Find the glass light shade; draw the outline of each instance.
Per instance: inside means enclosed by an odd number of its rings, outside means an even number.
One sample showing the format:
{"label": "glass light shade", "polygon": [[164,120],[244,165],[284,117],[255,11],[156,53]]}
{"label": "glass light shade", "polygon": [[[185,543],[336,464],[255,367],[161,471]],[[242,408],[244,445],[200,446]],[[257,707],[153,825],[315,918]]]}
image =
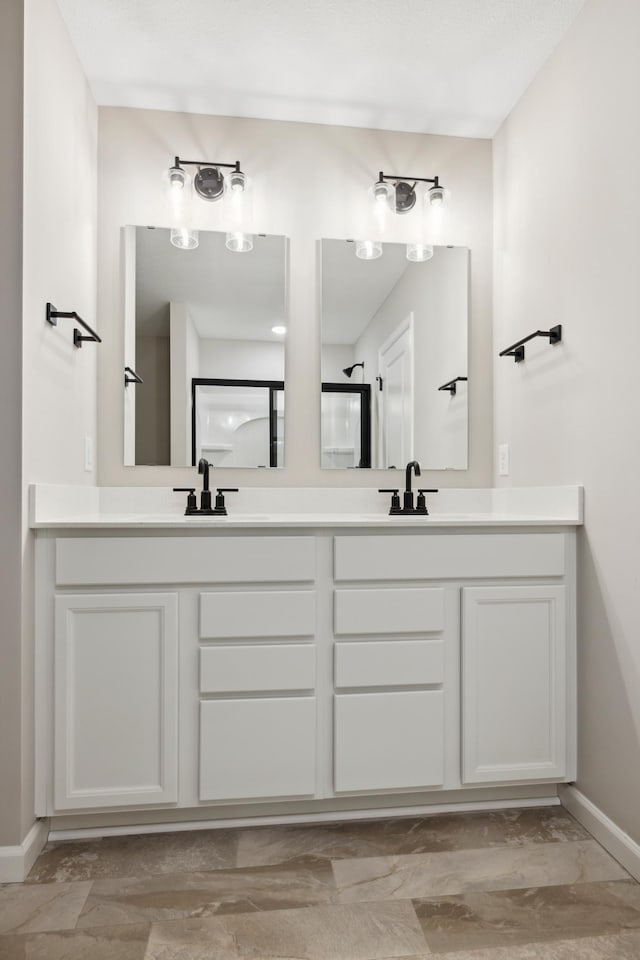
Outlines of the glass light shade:
{"label": "glass light shade", "polygon": [[445,192],[443,187],[439,185],[433,185],[427,192],[425,198],[431,206],[439,206],[443,205]]}
{"label": "glass light shade", "polygon": [[235,232],[227,233],[225,243],[227,249],[233,252],[250,252],[253,248],[254,243],[252,235],[237,231]]}
{"label": "glass light shade", "polygon": [[170,239],[171,244],[180,249],[187,250],[197,249],[199,242],[198,231],[185,227],[179,227],[175,228],[171,228]]}
{"label": "glass light shade", "polygon": [[409,261],[414,262],[423,262],[432,258],[434,254],[434,250],[433,246],[417,242],[419,243],[408,243],[406,249],[406,256]]}
{"label": "glass light shade", "polygon": [[356,255],[359,259],[368,260],[373,260],[382,256],[382,243],[377,241],[364,240],[356,242]]}
{"label": "glass light shade", "polygon": [[243,192],[246,185],[246,178],[244,173],[239,170],[234,170],[227,175],[228,185],[232,191],[236,191]]}

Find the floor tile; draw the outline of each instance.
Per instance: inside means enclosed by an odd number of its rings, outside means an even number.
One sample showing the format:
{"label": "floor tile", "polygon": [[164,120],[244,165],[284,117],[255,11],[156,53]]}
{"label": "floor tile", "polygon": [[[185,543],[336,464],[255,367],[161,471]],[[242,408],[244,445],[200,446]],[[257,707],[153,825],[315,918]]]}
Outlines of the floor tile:
{"label": "floor tile", "polygon": [[439,953],[513,944],[522,944],[610,934],[629,929],[640,930],[640,885],[631,880],[574,884],[501,891],[475,892],[440,898],[413,901],[430,950]]}
{"label": "floor tile", "polygon": [[627,872],[592,839],[554,844],[532,844],[522,847],[509,847],[402,856],[337,860],[332,863],[340,902],[433,897],[480,890],[495,890],[607,880],[629,879]]}
{"label": "floor tile", "polygon": [[242,957],[257,960],[377,960],[412,956],[426,952],[426,947],[422,931],[410,902],[398,903],[360,904],[277,911],[265,913],[159,923],[152,926],[145,960],[237,960]]}
{"label": "floor tile", "polygon": [[144,960],[150,926],[142,924],[109,928],[93,928],[45,933],[35,933],[17,936],[0,936],[0,960]]}
{"label": "floor tile", "polygon": [[[476,950],[458,951],[446,954],[446,960],[637,960],[640,956],[640,933],[632,932],[599,937],[591,937],[559,941],[551,943],[539,943],[517,946],[480,948]],[[429,960],[435,954],[428,954],[424,957],[411,958],[411,960]]]}
{"label": "floor tile", "polygon": [[211,916],[228,913],[241,913],[308,906],[334,901],[336,890],[330,863],[305,866],[278,866],[175,875],[138,879],[96,880],[78,921],[78,927]]}
{"label": "floor tile", "polygon": [[28,883],[75,881],[111,877],[149,876],[162,874],[221,869],[236,866],[237,831],[221,829],[217,830],[199,830],[132,836],[121,836],[81,841],[61,841],[48,844],[38,858],[27,879]]}
{"label": "floor tile", "polygon": [[239,831],[237,866],[271,864],[306,858],[333,859],[378,856],[397,854],[401,855],[498,846],[519,846],[530,843],[571,841],[589,839],[589,834],[560,806],[436,815],[419,818],[392,818],[370,821],[351,821],[332,824],[254,828]]}
{"label": "floor tile", "polygon": [[62,930],[74,927],[91,887],[91,882],[47,884],[35,886],[28,886],[24,884],[11,884],[0,887],[0,934]]}

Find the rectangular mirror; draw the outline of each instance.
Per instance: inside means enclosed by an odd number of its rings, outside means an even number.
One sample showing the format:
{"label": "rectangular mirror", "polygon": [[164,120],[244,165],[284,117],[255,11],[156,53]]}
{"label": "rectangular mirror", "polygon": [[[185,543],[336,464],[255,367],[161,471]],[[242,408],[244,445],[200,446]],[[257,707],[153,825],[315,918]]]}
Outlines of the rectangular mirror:
{"label": "rectangular mirror", "polygon": [[124,230],[125,251],[125,366],[132,368],[142,381],[125,385],[124,417],[125,465],[195,465],[202,456],[216,467],[282,467],[284,454],[284,414],[286,307],[286,237],[255,235],[253,249],[243,254],[227,250],[224,232],[200,231],[198,248],[186,250],[171,245],[169,228],[127,226]]}
{"label": "rectangular mirror", "polygon": [[468,469],[468,249],[459,247],[434,247],[431,259],[421,262],[407,261],[405,244],[383,243],[381,256],[373,260],[357,259],[354,241],[326,239],[321,240],[322,291],[321,342],[322,383],[321,422],[321,466],[327,468],[401,468],[414,458],[426,469]]}

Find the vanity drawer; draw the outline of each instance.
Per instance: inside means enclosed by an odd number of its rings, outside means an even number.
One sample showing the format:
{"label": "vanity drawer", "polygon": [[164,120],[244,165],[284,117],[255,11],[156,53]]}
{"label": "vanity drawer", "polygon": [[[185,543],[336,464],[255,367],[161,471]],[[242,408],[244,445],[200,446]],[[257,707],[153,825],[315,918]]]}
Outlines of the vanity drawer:
{"label": "vanity drawer", "polygon": [[426,531],[419,535],[334,537],[334,580],[339,581],[451,579],[482,577],[562,576],[565,571],[564,536],[558,533],[506,534],[437,534]]}
{"label": "vanity drawer", "polygon": [[200,650],[200,691],[205,694],[312,690],[316,685],[316,650],[313,644],[289,644],[271,645],[244,645],[205,647]]}
{"label": "vanity drawer", "polygon": [[381,588],[377,589],[337,589],[334,596],[334,629],[336,634],[394,634],[434,632],[441,631],[444,626],[444,588]]}
{"label": "vanity drawer", "polygon": [[334,665],[335,686],[345,688],[430,685],[444,683],[444,642],[440,639],[433,640],[340,642],[335,645]]}
{"label": "vanity drawer", "polygon": [[301,582],[314,580],[316,571],[314,537],[210,537],[173,538],[158,537],[138,538],[56,539],[56,583],[60,585],[157,584],[271,582]]}
{"label": "vanity drawer", "polygon": [[316,596],[314,591],[278,591],[269,592],[247,591],[227,593],[223,592],[200,593],[200,639],[267,637],[309,636],[315,634],[316,614]]}

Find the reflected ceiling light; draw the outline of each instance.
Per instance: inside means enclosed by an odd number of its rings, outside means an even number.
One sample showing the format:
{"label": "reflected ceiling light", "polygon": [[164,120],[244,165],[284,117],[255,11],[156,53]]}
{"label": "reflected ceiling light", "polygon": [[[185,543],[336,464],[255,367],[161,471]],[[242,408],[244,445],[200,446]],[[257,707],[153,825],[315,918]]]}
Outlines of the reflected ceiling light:
{"label": "reflected ceiling light", "polygon": [[287,330],[287,326],[279,324],[281,325],[274,325],[271,329],[272,333],[278,335],[282,335],[286,334]]}
{"label": "reflected ceiling light", "polygon": [[170,241],[172,245],[180,249],[187,250],[197,249],[199,242],[198,231],[185,227],[179,227],[177,228],[171,228],[170,235]]}
{"label": "reflected ceiling light", "polygon": [[406,251],[406,256],[409,261],[414,262],[423,262],[431,259],[434,254],[434,249],[432,245],[417,242],[407,244]]}
{"label": "reflected ceiling light", "polygon": [[238,253],[250,252],[253,248],[254,243],[252,235],[237,231],[235,232],[231,232],[226,234],[225,244],[227,249],[233,252],[240,252]]}
{"label": "reflected ceiling light", "polygon": [[439,205],[443,203],[444,197],[444,189],[439,182],[438,176],[433,178],[411,177],[385,174],[380,171],[378,180],[374,183],[373,192],[375,204],[387,203],[391,209],[400,214],[409,212],[416,205],[416,185],[420,183],[431,184],[430,189],[425,192],[425,201],[432,205]]}
{"label": "reflected ceiling light", "polygon": [[356,241],[356,255],[359,259],[366,260],[373,260],[379,258],[382,254],[382,243],[377,241],[364,240],[360,241]]}
{"label": "reflected ceiling light", "polygon": [[342,372],[348,377],[351,378],[352,375],[355,368],[362,367],[364,372],[364,362],[358,362],[346,368],[344,368]]}

